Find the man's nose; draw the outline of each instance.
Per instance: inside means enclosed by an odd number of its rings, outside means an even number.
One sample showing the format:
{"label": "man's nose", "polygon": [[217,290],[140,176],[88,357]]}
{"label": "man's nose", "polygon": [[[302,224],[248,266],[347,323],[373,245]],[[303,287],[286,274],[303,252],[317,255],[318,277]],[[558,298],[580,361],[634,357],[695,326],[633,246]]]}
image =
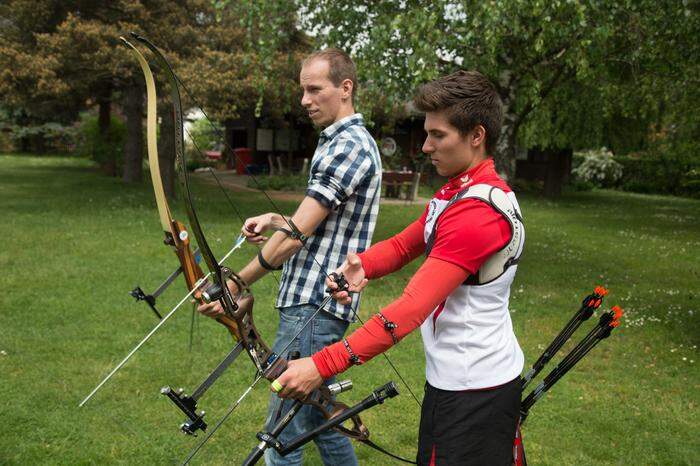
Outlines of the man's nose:
{"label": "man's nose", "polygon": [[434,148],[432,144],[430,142],[429,144],[429,139],[426,138],[426,139],[422,147],[422,152],[428,154],[432,154],[430,153],[434,152]]}

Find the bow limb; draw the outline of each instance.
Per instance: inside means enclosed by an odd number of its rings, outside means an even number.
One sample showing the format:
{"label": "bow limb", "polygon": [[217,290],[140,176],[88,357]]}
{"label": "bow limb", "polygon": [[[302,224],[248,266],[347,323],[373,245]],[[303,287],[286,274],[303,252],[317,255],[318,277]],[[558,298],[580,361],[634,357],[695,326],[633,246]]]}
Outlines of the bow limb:
{"label": "bow limb", "polygon": [[[189,234],[183,223],[178,221],[173,218],[167,201],[161,176],[157,146],[157,97],[154,77],[149,65],[144,56],[129,42],[125,38],[121,37],[122,42],[129,47],[137,59],[143,72],[146,83],[147,95],[147,146],[150,171],[159,217],[164,234],[164,243],[172,246],[180,262],[188,290],[194,291],[193,297],[201,302],[203,297],[201,290],[207,288],[207,283],[202,281],[204,274],[196,260],[191,248]],[[226,317],[222,317],[217,320],[228,328],[234,339],[239,340],[240,333],[235,322]],[[205,259],[217,264],[220,270],[219,262],[215,259],[207,245],[204,255]],[[182,142],[178,147],[176,143],[176,153],[182,154]],[[181,143],[182,132],[180,130],[179,134]],[[181,125],[182,120],[180,111],[180,123]],[[178,110],[180,106],[178,101]]]}
{"label": "bow limb", "polygon": [[[190,246],[189,234],[182,223],[173,219],[166,197],[162,180],[157,147],[157,97],[154,77],[149,65],[142,54],[129,42],[125,38],[121,37],[122,42],[129,47],[137,59],[143,72],[146,84],[147,98],[147,148],[150,171],[159,217],[165,238],[165,244],[172,246],[181,264],[183,273],[189,290],[193,290],[195,285],[204,275],[195,258]],[[195,292],[195,298],[199,299],[199,292]]]}
{"label": "bow limb", "polygon": [[[178,81],[170,64],[157,47],[144,37],[132,33],[133,37],[148,48],[153,54],[165,73],[170,84],[174,118],[175,160],[179,183],[185,200],[185,206],[191,229],[196,239],[203,258],[212,275],[213,282],[202,295],[203,300],[211,302],[219,300],[224,310],[224,315],[216,319],[227,327],[234,338],[241,343],[258,370],[262,371],[275,362],[276,356],[262,339],[254,324],[252,314],[253,297],[247,285],[237,275],[227,268],[221,266],[214,256],[203,232],[195,210],[189,184],[189,178],[186,167],[184,148],[184,131],[182,107]],[[235,297],[226,284],[229,279],[235,282],[239,291]]]}

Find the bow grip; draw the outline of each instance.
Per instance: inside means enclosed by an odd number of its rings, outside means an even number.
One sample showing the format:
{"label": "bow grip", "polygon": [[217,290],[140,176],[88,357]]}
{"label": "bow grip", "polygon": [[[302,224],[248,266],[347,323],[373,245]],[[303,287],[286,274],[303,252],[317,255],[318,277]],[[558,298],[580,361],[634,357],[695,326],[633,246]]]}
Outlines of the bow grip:
{"label": "bow grip", "polygon": [[288,355],[288,359],[278,357],[272,361],[264,371],[263,374],[264,377],[271,382],[275,381],[288,367],[288,360],[294,360],[300,358],[300,351],[291,351]]}

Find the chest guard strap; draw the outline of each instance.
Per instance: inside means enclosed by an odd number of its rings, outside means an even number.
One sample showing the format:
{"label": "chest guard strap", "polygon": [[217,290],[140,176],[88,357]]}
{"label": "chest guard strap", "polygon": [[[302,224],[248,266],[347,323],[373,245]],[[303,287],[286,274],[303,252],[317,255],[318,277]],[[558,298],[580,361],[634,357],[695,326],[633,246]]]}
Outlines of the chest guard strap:
{"label": "chest guard strap", "polygon": [[483,285],[498,279],[511,266],[517,264],[521,254],[524,237],[524,228],[521,215],[510,200],[505,192],[499,188],[484,184],[477,184],[464,189],[452,197],[435,221],[426,244],[426,256],[429,255],[434,245],[439,218],[453,205],[463,200],[470,199],[477,199],[488,204],[508,221],[511,231],[510,241],[501,249],[488,258],[480,268],[475,275],[470,275],[464,283],[466,285]]}

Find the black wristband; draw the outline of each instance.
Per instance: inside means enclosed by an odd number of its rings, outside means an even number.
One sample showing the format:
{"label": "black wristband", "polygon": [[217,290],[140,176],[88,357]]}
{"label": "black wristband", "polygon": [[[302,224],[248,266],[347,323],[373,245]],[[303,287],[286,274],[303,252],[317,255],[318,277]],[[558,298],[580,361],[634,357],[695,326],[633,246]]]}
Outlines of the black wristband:
{"label": "black wristband", "polygon": [[264,258],[262,254],[262,250],[260,250],[257,256],[259,262],[262,268],[269,271],[281,270],[282,269],[282,265],[281,265],[277,267],[276,268],[269,264]]}

